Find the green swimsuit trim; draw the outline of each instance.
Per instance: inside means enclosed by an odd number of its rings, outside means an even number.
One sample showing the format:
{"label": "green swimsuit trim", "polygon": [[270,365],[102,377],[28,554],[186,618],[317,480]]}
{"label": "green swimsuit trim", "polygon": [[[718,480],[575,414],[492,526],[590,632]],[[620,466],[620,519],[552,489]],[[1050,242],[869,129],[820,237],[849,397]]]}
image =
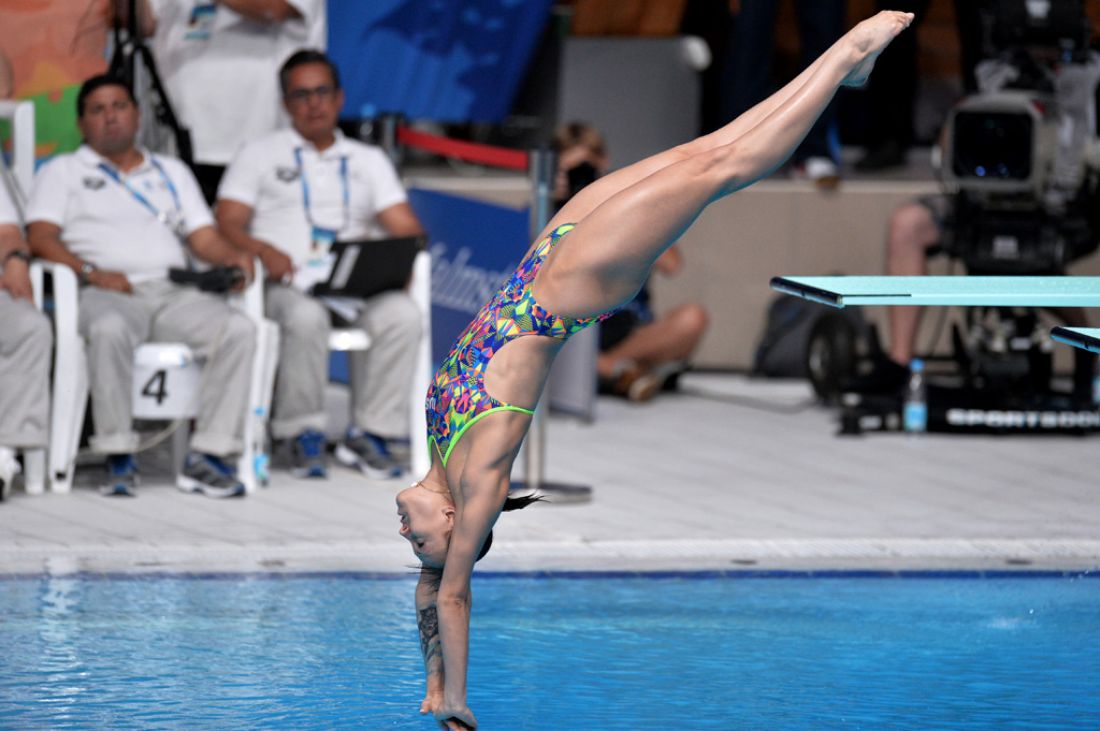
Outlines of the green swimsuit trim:
{"label": "green swimsuit trim", "polygon": [[428,439],[429,451],[433,450],[440,455],[444,469],[446,467],[449,457],[454,448],[457,444],[466,430],[488,415],[496,412],[509,411],[521,413],[533,416],[535,411],[521,407],[509,405],[503,405],[488,409],[478,414],[460,428],[458,432],[451,438],[450,443],[445,454],[440,452],[437,444],[434,438],[429,435]]}

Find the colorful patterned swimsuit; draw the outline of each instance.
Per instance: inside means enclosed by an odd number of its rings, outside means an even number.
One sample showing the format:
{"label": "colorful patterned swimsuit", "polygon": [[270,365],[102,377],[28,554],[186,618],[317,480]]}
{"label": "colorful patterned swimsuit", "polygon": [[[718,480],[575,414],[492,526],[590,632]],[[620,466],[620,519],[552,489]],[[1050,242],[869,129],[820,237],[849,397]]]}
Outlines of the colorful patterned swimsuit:
{"label": "colorful patterned swimsuit", "polygon": [[532,410],[503,403],[489,395],[483,382],[490,359],[506,344],[522,336],[539,335],[564,340],[589,325],[607,318],[611,313],[595,317],[577,319],[557,317],[536,303],[532,291],[532,284],[542,264],[559,239],[574,228],[574,224],[565,224],[558,227],[539,243],[494,297],[481,310],[460,336],[437,372],[427,394],[426,409],[429,449],[434,445],[445,466],[452,451],[464,432],[480,419],[493,412],[512,411],[532,415]]}

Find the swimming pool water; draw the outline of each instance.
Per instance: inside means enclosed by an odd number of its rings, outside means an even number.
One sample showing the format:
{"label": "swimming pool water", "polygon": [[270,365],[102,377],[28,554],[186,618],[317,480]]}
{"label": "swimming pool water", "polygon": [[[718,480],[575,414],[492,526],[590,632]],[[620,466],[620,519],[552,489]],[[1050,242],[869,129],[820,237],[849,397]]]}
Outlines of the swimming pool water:
{"label": "swimming pool water", "polygon": [[[469,701],[483,729],[730,729],[1097,728],[1100,724],[1100,581],[1091,576],[1028,578],[684,577],[475,577]],[[0,579],[0,728],[431,729],[437,726],[417,713],[423,685],[412,599],[413,580],[354,576],[244,576],[211,577],[41,577]]]}

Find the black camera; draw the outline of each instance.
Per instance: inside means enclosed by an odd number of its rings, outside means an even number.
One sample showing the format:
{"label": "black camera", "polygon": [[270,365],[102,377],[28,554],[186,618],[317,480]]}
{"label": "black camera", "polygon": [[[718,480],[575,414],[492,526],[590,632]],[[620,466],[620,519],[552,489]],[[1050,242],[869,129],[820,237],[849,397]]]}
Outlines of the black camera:
{"label": "black camera", "polygon": [[1086,79],[1090,55],[1088,44],[1091,31],[1082,0],[992,0],[982,9],[984,62],[977,69],[983,91],[963,99],[948,115],[941,175],[947,192],[955,197],[954,214],[944,238],[944,250],[965,262],[973,274],[1044,274],[1061,272],[1069,262],[1095,248],[1094,197],[1097,187],[1096,151],[1097,88],[1094,81],[1088,95],[1067,92],[1068,78]]}
{"label": "black camera", "polygon": [[196,271],[187,269],[173,268],[169,270],[169,279],[173,282],[196,287],[202,291],[214,293],[225,293],[233,290],[241,285],[245,280],[245,272],[239,267],[220,266],[204,271]]}
{"label": "black camera", "polygon": [[568,190],[566,200],[570,199],[575,196],[578,192],[595,181],[599,176],[599,171],[594,165],[588,162],[583,162],[574,166],[567,171],[567,182]]}
{"label": "black camera", "polygon": [[1044,127],[1047,121],[1041,107],[1036,105],[1033,97],[1025,93],[1006,92],[973,97],[963,102],[954,112],[949,123],[949,170],[945,177],[961,189],[1001,192],[1038,192],[1045,181],[1041,175],[1047,168],[1042,159],[1047,153],[1048,142]]}

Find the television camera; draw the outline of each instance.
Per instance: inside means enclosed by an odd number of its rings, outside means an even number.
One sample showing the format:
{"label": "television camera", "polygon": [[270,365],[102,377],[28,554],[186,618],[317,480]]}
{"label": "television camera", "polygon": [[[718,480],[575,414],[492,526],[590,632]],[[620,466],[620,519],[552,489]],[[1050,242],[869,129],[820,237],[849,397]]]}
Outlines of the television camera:
{"label": "television camera", "polygon": [[[1100,58],[1088,48],[1092,32],[1081,0],[986,0],[981,11],[984,60],[976,68],[980,91],[962,100],[950,112],[944,129],[940,173],[951,213],[945,221],[941,250],[963,263],[971,275],[1063,275],[1068,264],[1096,249],[1100,237],[1100,135],[1098,129]],[[967,308],[963,326],[954,328],[952,341],[958,372],[940,383],[929,379],[929,428],[950,431],[1076,431],[1100,427],[1092,390],[1095,355],[1076,350],[1072,391],[1054,390],[1052,345],[1037,311],[1029,308]],[[860,416],[895,414],[900,404],[864,397],[848,401],[841,420],[847,431],[857,431]]]}
{"label": "television camera", "polygon": [[1090,28],[1082,0],[997,0],[986,3],[982,13],[985,61],[978,65],[983,91],[966,98],[950,111],[945,128],[943,158],[940,169],[946,192],[955,197],[955,215],[944,233],[944,250],[962,260],[973,274],[1051,274],[1063,272],[1068,263],[1095,248],[1097,239],[1093,207],[1100,184],[1100,139],[1097,135],[1097,76],[1090,68]]}

